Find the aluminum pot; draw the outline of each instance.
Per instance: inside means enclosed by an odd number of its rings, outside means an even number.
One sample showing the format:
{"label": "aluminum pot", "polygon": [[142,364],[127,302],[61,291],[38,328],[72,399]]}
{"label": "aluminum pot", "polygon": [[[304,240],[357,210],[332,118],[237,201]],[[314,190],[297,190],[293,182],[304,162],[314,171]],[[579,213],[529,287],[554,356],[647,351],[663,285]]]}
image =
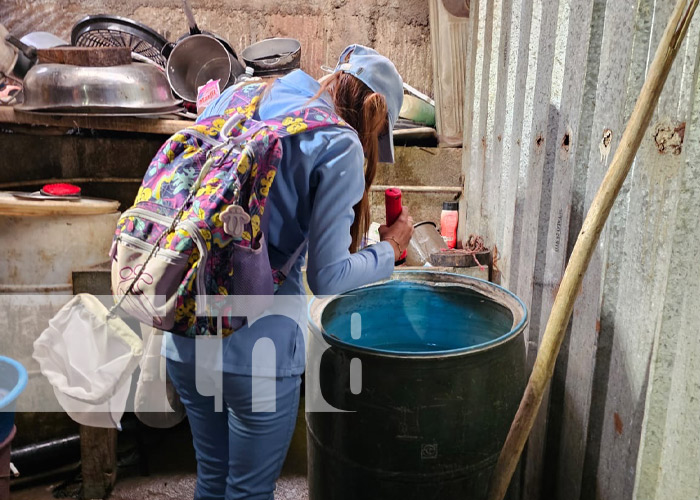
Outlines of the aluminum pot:
{"label": "aluminum pot", "polygon": [[301,44],[298,40],[291,38],[269,38],[253,44],[249,46],[242,51],[241,55],[246,65],[253,68],[255,76],[280,76],[300,67],[301,51]]}
{"label": "aluminum pot", "polygon": [[14,108],[21,111],[47,111],[67,113],[116,114],[147,114],[171,112],[176,110],[180,102],[173,97],[166,77],[160,68],[151,64],[133,63],[132,64],[107,67],[87,67],[59,64],[40,64],[33,67],[27,74],[24,80],[24,103]]}
{"label": "aluminum pot", "polygon": [[220,40],[208,34],[197,34],[184,37],[171,49],[166,65],[167,77],[173,91],[179,96],[188,101],[195,102],[197,98],[197,89],[211,80],[220,80],[220,85],[222,89],[233,83],[237,76],[244,72],[244,68],[237,59],[235,53]]}
{"label": "aluminum pot", "polygon": [[410,266],[423,266],[429,262],[429,258],[431,254],[447,248],[447,244],[437,230],[435,222],[425,221],[414,224],[414,232],[407,248],[406,264]]}

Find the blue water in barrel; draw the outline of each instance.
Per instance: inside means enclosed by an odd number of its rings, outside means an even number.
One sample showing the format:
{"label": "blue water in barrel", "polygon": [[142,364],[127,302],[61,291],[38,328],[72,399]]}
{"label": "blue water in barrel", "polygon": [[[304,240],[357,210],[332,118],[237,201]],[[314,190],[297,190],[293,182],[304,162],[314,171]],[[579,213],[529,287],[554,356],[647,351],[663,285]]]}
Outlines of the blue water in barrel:
{"label": "blue water in barrel", "polygon": [[391,282],[384,284],[353,291],[331,302],[324,310],[322,320],[326,333],[340,341],[356,347],[397,355],[436,355],[460,352],[487,346],[509,333],[513,325],[513,315],[506,307],[473,290],[458,286],[437,286],[408,282]]}
{"label": "blue water in barrel", "polygon": [[27,385],[27,373],[24,367],[18,362],[8,357],[0,356],[0,443],[4,441],[8,437],[14,426],[14,417],[16,402],[17,398]]}

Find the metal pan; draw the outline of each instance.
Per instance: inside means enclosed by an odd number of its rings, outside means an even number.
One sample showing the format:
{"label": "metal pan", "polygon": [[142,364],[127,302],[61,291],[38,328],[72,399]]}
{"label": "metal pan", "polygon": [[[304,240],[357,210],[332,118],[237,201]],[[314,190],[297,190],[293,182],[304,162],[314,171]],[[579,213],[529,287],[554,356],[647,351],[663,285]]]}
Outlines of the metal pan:
{"label": "metal pan", "polygon": [[77,22],[71,32],[71,44],[75,46],[90,47],[122,46],[130,48],[133,54],[141,59],[147,59],[161,67],[165,66],[166,57],[160,54],[169,41],[149,27],[130,19],[118,16],[108,15],[90,15]]}
{"label": "metal pan", "polygon": [[291,38],[269,38],[256,43],[249,46],[242,51],[241,55],[246,65],[253,68],[255,76],[263,76],[282,75],[300,67],[301,51],[301,45],[298,40]]}
{"label": "metal pan", "polygon": [[166,77],[161,69],[153,65],[141,63],[107,67],[85,67],[61,64],[43,64],[33,67],[27,74],[24,80],[24,103],[15,108],[20,111],[67,111],[77,113],[100,114],[111,114],[156,113],[174,109],[180,102],[173,97]]}
{"label": "metal pan", "polygon": [[167,58],[167,74],[171,87],[175,93],[187,101],[195,102],[197,98],[197,90],[199,86],[206,84],[209,80],[219,80],[220,88],[223,89],[233,84],[238,76],[244,73],[245,69],[239,60],[235,51],[228,41],[213,33],[199,29],[188,0],[182,0],[184,12],[188,22],[188,33],[184,34],[174,43],[167,44],[162,51],[162,55]]}

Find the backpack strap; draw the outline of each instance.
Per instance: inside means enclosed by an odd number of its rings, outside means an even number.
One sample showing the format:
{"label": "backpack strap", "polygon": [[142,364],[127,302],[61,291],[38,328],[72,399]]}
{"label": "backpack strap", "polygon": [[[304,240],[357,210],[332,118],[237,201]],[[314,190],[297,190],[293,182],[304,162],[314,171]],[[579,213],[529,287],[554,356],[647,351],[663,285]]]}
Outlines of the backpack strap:
{"label": "backpack strap", "polygon": [[284,276],[288,276],[292,268],[301,254],[304,248],[308,242],[308,237],[302,241],[302,242],[297,248],[290,258],[287,261],[279,270]]}
{"label": "backpack strap", "polygon": [[311,107],[306,107],[263,121],[266,125],[274,129],[279,138],[302,133],[320,128],[331,126],[345,127],[354,131],[352,127],[329,108],[328,107],[315,106]]}
{"label": "backpack strap", "polygon": [[245,84],[233,91],[224,112],[224,116],[229,116],[237,113],[246,115],[250,119],[253,115],[264,93],[268,87],[268,83],[254,83],[252,84]]}
{"label": "backpack strap", "polygon": [[[265,120],[252,120],[261,103],[263,94],[269,85],[267,83],[245,85],[233,92],[223,116],[207,118],[207,121],[221,119],[226,120],[220,129],[219,140],[234,145],[239,145],[251,138],[262,129],[269,128],[279,139],[324,127],[333,126],[346,127],[354,131],[351,127],[328,107],[306,107]],[[309,241],[307,237],[296,249],[279,271],[285,276],[287,276]]]}
{"label": "backpack strap", "polygon": [[[251,136],[245,133],[249,130],[245,127],[246,122],[252,119],[258,108],[268,84],[262,83],[260,84],[249,84],[233,91],[224,111],[223,114],[211,116],[197,123],[203,125],[211,129],[210,135],[214,136],[218,135],[217,139],[221,142],[230,142],[234,137],[239,145]],[[260,128],[256,125],[256,132]]]}
{"label": "backpack strap", "polygon": [[[280,115],[271,119],[261,121],[261,126],[245,132],[251,136],[263,127],[267,126],[274,129],[277,136],[281,138],[302,133],[319,128],[330,126],[336,126],[347,127],[353,130],[350,126],[337,115],[328,108],[322,107],[308,107],[286,114]],[[285,276],[287,276],[298,259],[308,242],[306,237],[279,271]]]}
{"label": "backpack strap", "polygon": [[[328,107],[319,106],[311,107],[306,107],[265,120],[252,120],[261,103],[263,95],[270,84],[265,83],[258,83],[245,85],[233,91],[223,115],[209,117],[199,123],[211,127],[218,120],[224,119],[226,124],[220,127],[220,133],[218,139],[223,142],[232,137],[236,137],[236,143],[240,144],[253,136],[263,128],[269,128],[280,138],[308,131],[327,126],[339,126],[352,128]],[[245,127],[247,121],[249,126]]]}

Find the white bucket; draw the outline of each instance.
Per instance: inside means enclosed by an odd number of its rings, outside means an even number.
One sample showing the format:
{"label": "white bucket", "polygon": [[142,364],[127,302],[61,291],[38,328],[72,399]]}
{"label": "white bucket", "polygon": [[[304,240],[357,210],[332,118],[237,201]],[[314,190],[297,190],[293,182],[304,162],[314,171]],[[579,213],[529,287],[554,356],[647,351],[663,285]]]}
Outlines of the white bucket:
{"label": "white bucket", "polygon": [[0,353],[15,359],[27,368],[29,380],[26,390],[18,404],[17,412],[53,411],[62,412],[61,408],[55,398],[52,387],[40,373],[38,365],[32,357],[34,342],[58,310],[70,300],[72,293],[72,272],[89,268],[108,261],[108,254],[119,213],[112,210],[108,213],[93,215],[62,215],[52,210],[50,215],[40,216],[0,215],[0,246],[4,254],[0,262],[0,332]]}

